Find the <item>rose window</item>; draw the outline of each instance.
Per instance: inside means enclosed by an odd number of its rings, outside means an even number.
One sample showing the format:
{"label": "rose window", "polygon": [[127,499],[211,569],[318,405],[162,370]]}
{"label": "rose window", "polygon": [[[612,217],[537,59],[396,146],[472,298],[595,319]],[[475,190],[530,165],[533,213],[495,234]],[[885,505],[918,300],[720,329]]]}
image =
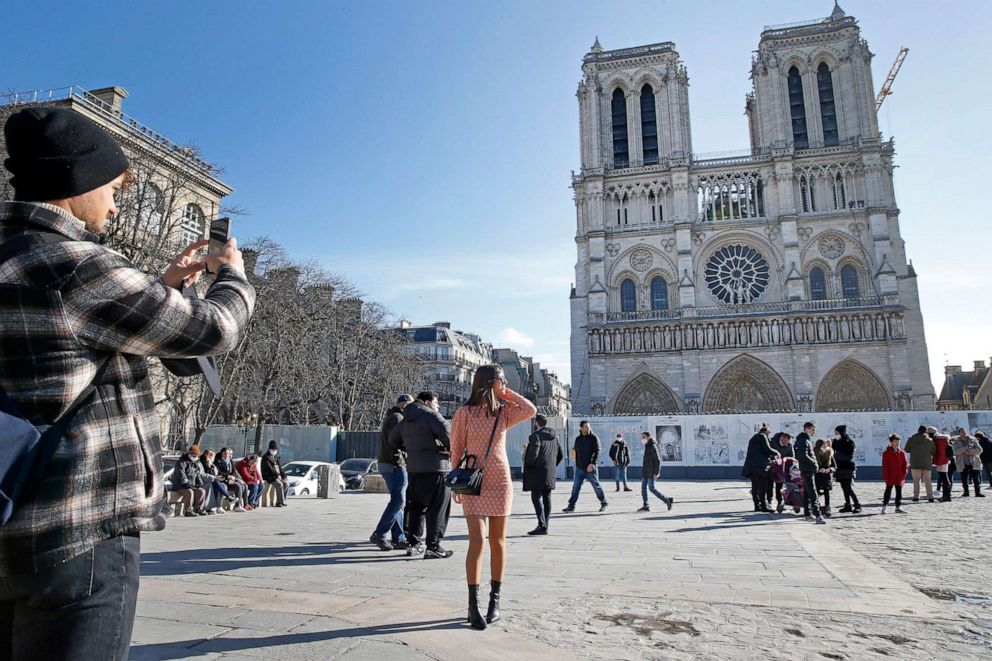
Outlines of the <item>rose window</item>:
{"label": "rose window", "polygon": [[705,268],[705,281],[710,291],[720,300],[728,304],[741,304],[753,302],[759,298],[767,288],[770,277],[770,269],[764,257],[754,249],[745,245],[735,244],[722,248],[710,257]]}

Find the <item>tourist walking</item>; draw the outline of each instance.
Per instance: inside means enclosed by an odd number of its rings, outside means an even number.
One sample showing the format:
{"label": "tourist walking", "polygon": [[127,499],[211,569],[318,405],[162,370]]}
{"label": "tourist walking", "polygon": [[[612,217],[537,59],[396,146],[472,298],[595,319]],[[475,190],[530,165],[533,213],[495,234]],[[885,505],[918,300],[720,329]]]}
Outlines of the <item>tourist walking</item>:
{"label": "tourist walking", "polygon": [[845,501],[845,505],[838,511],[842,513],[852,513],[857,514],[861,512],[860,502],[852,486],[856,478],[856,465],[855,456],[856,446],[855,442],[847,433],[847,425],[838,425],[835,429],[835,435],[832,445],[834,451],[837,468],[835,472],[835,477],[841,486]]}
{"label": "tourist walking", "polygon": [[801,433],[797,435],[793,448],[794,455],[798,462],[803,481],[804,517],[808,518],[815,517],[816,524],[826,524],[819,507],[815,478],[820,467],[817,460],[813,442],[811,437],[817,432],[813,422],[806,422]]}
{"label": "tourist walking", "polygon": [[551,511],[551,493],[556,487],[556,469],[563,459],[563,452],[554,429],[547,427],[547,418],[539,413],[534,419],[534,432],[530,435],[524,448],[523,459],[523,491],[530,492],[538,523],[537,527],[527,534],[532,535],[547,535]]}
{"label": "tourist walking", "polygon": [[[0,287],[4,291],[0,304],[0,385],[25,421],[51,429],[43,443],[56,448],[50,462],[9,466],[8,476],[39,470],[0,531],[0,658],[77,659],[126,659],[132,631],[139,580],[140,533],[164,528],[164,484],[160,430],[147,357],[191,358],[228,352],[241,343],[254,307],[255,292],[245,277],[242,258],[233,238],[219,255],[193,257],[208,241],[195,242],[180,253],[162,275],[142,273],[124,255],[103,245],[108,223],[119,213],[115,196],[131,179],[128,158],[110,133],[75,109],[32,106],[13,113],[5,123],[6,161],[15,201],[0,203]],[[206,267],[216,276],[204,299],[183,298],[178,289],[197,280]],[[4,436],[5,452],[13,452],[13,439]]]}
{"label": "tourist walking", "polygon": [[886,514],[892,490],[895,489],[895,513],[906,513],[901,507],[902,501],[902,490],[909,467],[909,460],[905,451],[900,448],[900,435],[892,433],[889,437],[889,446],[882,454],[882,470],[885,486],[881,514]]}
{"label": "tourist walking", "polygon": [[[465,563],[469,597],[468,606],[468,620],[473,628],[482,629],[500,619],[499,601],[506,562],[506,525],[512,510],[512,485],[505,443],[507,430],[535,415],[537,409],[529,400],[507,388],[505,375],[500,364],[479,367],[473,377],[471,393],[466,405],[457,410],[452,423],[452,452],[458,462],[465,454],[476,456],[484,472],[481,493],[477,496],[455,494],[455,501],[462,505],[469,533],[469,546]],[[481,582],[483,554],[488,522],[491,589],[486,617],[482,617],[478,602],[479,586]]]}
{"label": "tourist walking", "polygon": [[770,429],[766,423],[762,423],[759,431],[749,441],[744,463],[742,469],[742,477],[746,478],[751,480],[751,492],[755,512],[772,512],[769,506],[768,489],[769,475],[771,463],[780,456],[770,445]]}
{"label": "tourist walking", "polygon": [[627,481],[627,472],[630,461],[630,455],[629,448],[621,433],[617,433],[609,451],[609,457],[613,463],[614,471],[614,477],[616,484],[616,492],[620,491],[621,480],[622,482],[624,491],[633,491],[629,487]]}
{"label": "tourist walking", "polygon": [[288,478],[283,469],[276,440],[270,440],[267,452],[262,458],[260,467],[263,480],[267,486],[275,489],[276,501],[276,507],[283,507],[287,505],[288,483]]}
{"label": "tourist walking", "polygon": [[910,456],[910,469],[913,479],[913,502],[918,502],[920,494],[920,482],[924,481],[928,502],[934,502],[931,474],[935,452],[935,445],[932,438],[926,434],[926,426],[920,426],[917,433],[910,437],[905,444],[905,450]]}
{"label": "tourist walking", "polygon": [[969,482],[973,484],[976,497],[986,497],[981,492],[981,447],[976,439],[970,436],[964,428],[960,428],[957,435],[953,440],[953,447],[955,458],[960,470],[963,487],[963,497],[970,497]]}
{"label": "tourist walking", "polygon": [[[402,411],[407,405],[413,402],[413,397],[408,394],[403,394],[398,397],[396,404],[386,412],[380,431],[378,458],[378,467],[389,493],[390,498],[370,539],[380,550],[387,551],[409,548],[404,531],[406,496],[408,485],[405,453],[388,442],[392,430],[403,420]],[[390,542],[385,539],[387,532],[392,536]]]}
{"label": "tourist walking", "polygon": [[934,442],[934,467],[937,472],[937,490],[941,491],[941,502],[947,502],[951,500],[951,469],[952,450],[950,444],[950,439],[948,435],[941,433],[933,426],[927,426],[927,434]]}
{"label": "tourist walking", "polygon": [[976,439],[979,443],[981,450],[980,459],[988,482],[988,486],[992,489],[992,441],[981,431],[976,430],[974,434]]}
{"label": "tourist walking", "polygon": [[567,506],[562,511],[567,513],[573,512],[583,483],[587,481],[591,484],[600,503],[599,512],[607,511],[608,503],[598,478],[597,466],[601,449],[599,438],[592,431],[588,421],[582,420],[580,424],[580,433],[574,441],[575,464],[573,482],[571,493]]}
{"label": "tourist walking", "polygon": [[833,477],[837,467],[833,449],[829,440],[825,439],[818,439],[814,445],[814,452],[818,466],[814,481],[817,493],[823,496],[823,502],[822,515],[827,518],[831,517],[830,493],[832,489]]}
{"label": "tourist walking", "polygon": [[407,404],[402,411],[403,419],[390,431],[389,442],[392,447],[405,452],[408,478],[405,537],[409,544],[407,551],[409,558],[422,556],[426,559],[450,558],[454,553],[441,546],[450,515],[451,493],[444,479],[451,469],[451,442],[449,426],[439,411],[438,397],[433,391],[423,391],[418,394],[414,402]]}
{"label": "tourist walking", "polygon": [[655,488],[655,480],[660,477],[661,459],[656,440],[647,432],[642,432],[641,441],[644,446],[643,461],[641,475],[641,492],[643,505],[637,512],[649,512],[648,490],[662,501],[670,512],[673,504],[673,498],[667,497]]}

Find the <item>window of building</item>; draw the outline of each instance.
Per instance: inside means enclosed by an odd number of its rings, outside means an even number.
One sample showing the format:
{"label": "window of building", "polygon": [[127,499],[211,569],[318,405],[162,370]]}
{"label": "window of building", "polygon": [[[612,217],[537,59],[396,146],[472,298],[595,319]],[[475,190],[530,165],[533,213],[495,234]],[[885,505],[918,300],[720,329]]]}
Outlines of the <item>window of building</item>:
{"label": "window of building", "polygon": [[642,88],[640,96],[641,129],[642,135],[643,156],[645,165],[657,164],[659,160],[658,140],[655,101],[655,97],[651,86],[646,84]]}
{"label": "window of building", "polygon": [[809,274],[809,278],[810,296],[811,300],[823,300],[827,299],[826,282],[825,274],[822,268],[818,267],[814,267]]}
{"label": "window of building", "polygon": [[804,174],[800,176],[800,186],[801,208],[803,213],[809,213],[817,211],[815,192],[815,182],[812,176]]}
{"label": "window of building", "polygon": [[632,312],[636,311],[637,304],[636,301],[636,290],[634,282],[629,279],[625,279],[621,284],[620,290],[621,296],[621,312]]}
{"label": "window of building", "polygon": [[657,276],[651,280],[651,304],[652,310],[668,310],[668,290],[667,283],[664,278]]}
{"label": "window of building", "polygon": [[834,146],[838,144],[838,127],[835,106],[831,72],[827,64],[822,61],[817,70],[817,80],[824,142],[824,146]]}
{"label": "window of building", "polygon": [[852,265],[848,264],[841,269],[841,279],[843,298],[860,298],[860,287],[858,270]]}
{"label": "window of building", "polygon": [[805,109],[802,79],[796,67],[791,67],[788,73],[788,88],[793,138],[795,149],[805,149],[809,147]]}
{"label": "window of building", "polygon": [[201,208],[196,203],[191,203],[186,205],[180,226],[180,237],[183,245],[188,245],[202,239],[205,232],[205,216]]}
{"label": "window of building", "polygon": [[844,178],[841,173],[837,173],[831,181],[832,187],[832,193],[834,209],[845,209],[847,206],[846,194]]}
{"label": "window of building", "polygon": [[626,100],[624,92],[618,88],[613,92],[611,104],[612,118],[613,152],[614,167],[620,168],[629,166],[629,157],[627,123]]}

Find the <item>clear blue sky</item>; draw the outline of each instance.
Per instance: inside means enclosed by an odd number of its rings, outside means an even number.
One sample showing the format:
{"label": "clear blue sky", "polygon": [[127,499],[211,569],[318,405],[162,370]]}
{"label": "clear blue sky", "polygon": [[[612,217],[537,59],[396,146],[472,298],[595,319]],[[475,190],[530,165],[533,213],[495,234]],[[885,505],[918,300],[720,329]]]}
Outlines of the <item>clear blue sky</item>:
{"label": "clear blue sky", "polygon": [[[131,93],[124,110],[177,142],[194,142],[226,170],[224,179],[237,189],[228,201],[251,211],[236,227],[241,239],[270,234],[300,258],[314,258],[351,279],[369,296],[419,324],[442,320],[534,355],[568,379],[569,289],[575,260],[574,215],[568,172],[579,165],[576,91],[582,57],[597,34],[606,49],[674,40],[689,72],[694,147],[698,153],[746,148],[749,139],[743,111],[751,56],[763,26],[827,16],[833,0],[538,2],[130,2],[15,2],[5,3],[3,39],[6,58],[1,87],[11,89],[121,85]],[[940,389],[944,361],[967,364],[992,355],[992,311],[987,304],[992,278],[989,222],[979,196],[990,186],[980,175],[988,167],[990,94],[984,73],[991,58],[992,2],[845,1],[840,6],[857,18],[873,52],[877,87],[903,44],[912,50],[879,119],[884,134],[897,139],[896,183],[902,231],[918,277],[936,389]]]}

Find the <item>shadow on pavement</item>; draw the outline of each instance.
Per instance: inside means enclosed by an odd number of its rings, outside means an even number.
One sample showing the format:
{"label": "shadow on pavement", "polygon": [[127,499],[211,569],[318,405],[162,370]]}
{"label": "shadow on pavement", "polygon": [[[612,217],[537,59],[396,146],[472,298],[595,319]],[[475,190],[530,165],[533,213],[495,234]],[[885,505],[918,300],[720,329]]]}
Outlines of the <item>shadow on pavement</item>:
{"label": "shadow on pavement", "polygon": [[144,553],[141,557],[141,575],[154,576],[222,572],[255,567],[364,564],[371,562],[394,562],[408,559],[403,551],[382,552],[367,542],[359,543],[315,544],[279,547],[246,547],[201,549]]}
{"label": "shadow on pavement", "polygon": [[260,648],[313,643],[344,638],[357,638],[370,636],[398,634],[422,631],[435,631],[467,628],[464,618],[448,618],[444,619],[357,627],[352,628],[308,633],[295,633],[277,634],[264,637],[196,639],[159,644],[136,645],[131,647],[129,657],[133,661],[139,661],[143,659],[171,659],[188,658],[198,655],[235,652]]}

